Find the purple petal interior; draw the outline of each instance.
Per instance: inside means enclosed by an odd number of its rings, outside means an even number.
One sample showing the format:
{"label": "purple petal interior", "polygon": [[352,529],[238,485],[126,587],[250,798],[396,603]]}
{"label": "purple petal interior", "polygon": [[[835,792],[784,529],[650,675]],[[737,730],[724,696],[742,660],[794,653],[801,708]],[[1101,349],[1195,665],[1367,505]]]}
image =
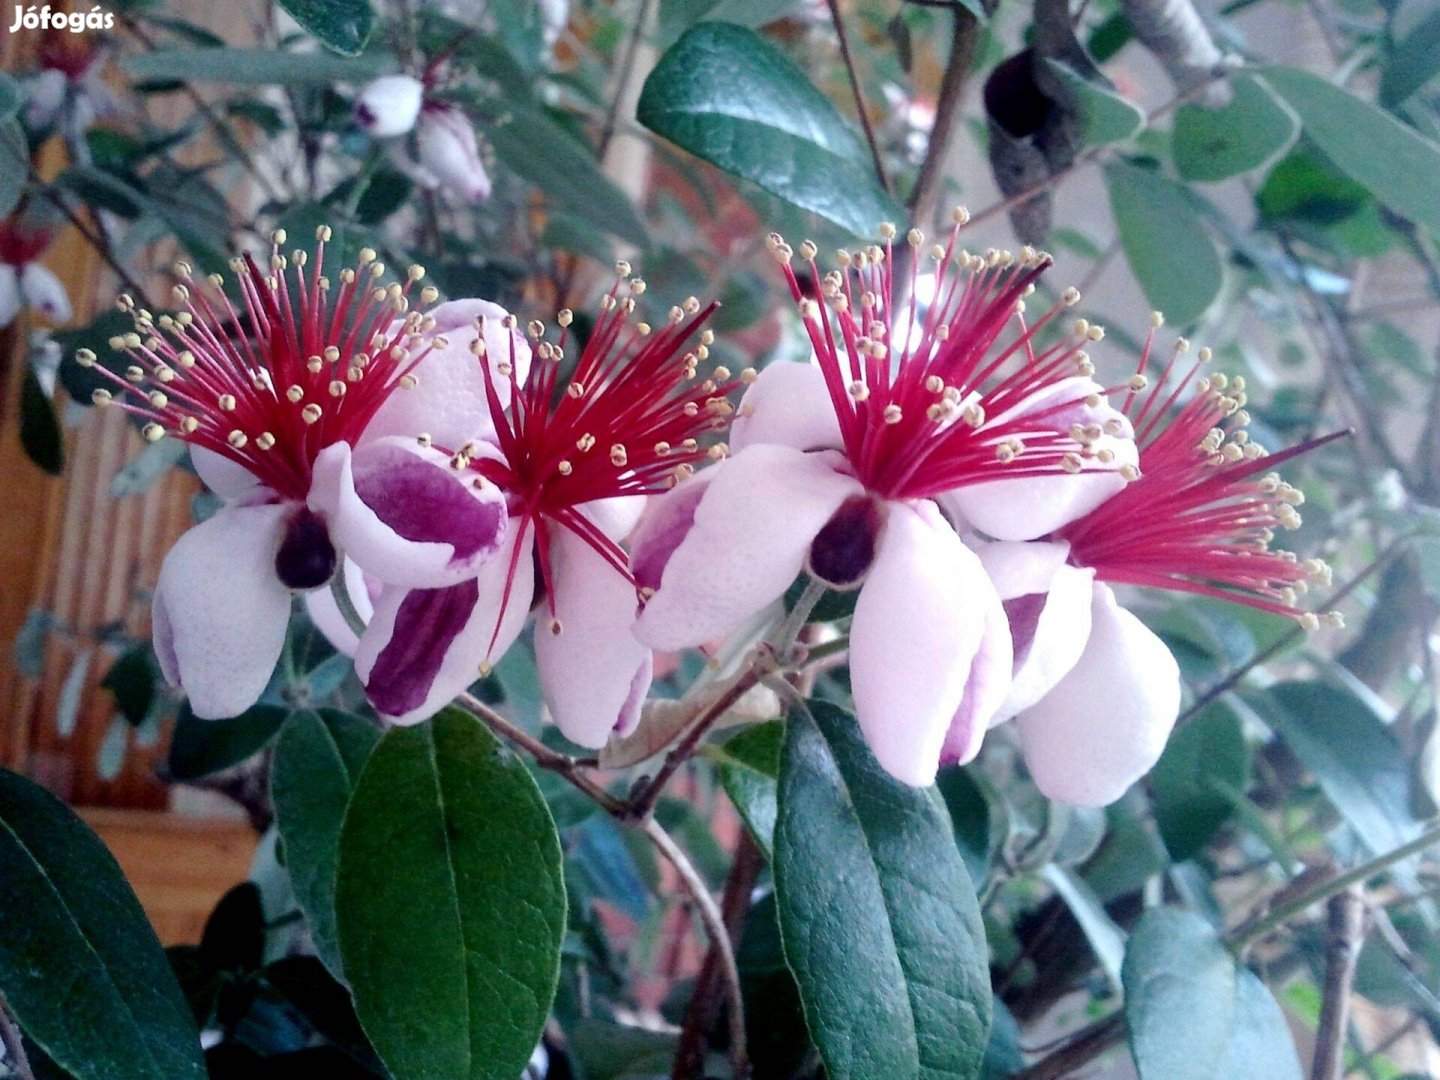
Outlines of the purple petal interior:
{"label": "purple petal interior", "polygon": [[478,581],[470,580],[452,587],[433,590],[410,590],[396,615],[392,636],[377,658],[366,686],[371,703],[381,713],[391,716],[402,716],[423,705],[450,647],[468,622],[478,600]]}
{"label": "purple petal interior", "polygon": [[480,500],[456,474],[396,447],[366,452],[363,463],[357,462],[354,471],[355,492],[383,523],[404,539],[415,542],[449,543],[454,549],[454,561],[465,561],[481,553],[497,551],[503,539],[507,513],[503,499]]}
{"label": "purple petal interior", "polygon": [[1026,658],[1032,645],[1040,617],[1048,600],[1048,593],[1031,593],[1003,601],[1003,606],[1009,621],[1014,650],[1014,665],[1017,671]]}

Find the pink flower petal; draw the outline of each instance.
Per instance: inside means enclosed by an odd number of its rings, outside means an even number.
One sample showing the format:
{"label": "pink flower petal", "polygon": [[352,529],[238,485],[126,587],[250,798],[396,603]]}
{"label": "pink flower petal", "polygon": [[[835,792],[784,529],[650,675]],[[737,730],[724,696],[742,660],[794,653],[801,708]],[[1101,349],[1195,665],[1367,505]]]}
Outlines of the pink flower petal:
{"label": "pink flower petal", "polygon": [[531,363],[531,350],[519,331],[502,325],[509,312],[498,305],[476,298],[441,303],[428,313],[436,320],[432,335],[446,337],[446,347],[433,349],[414,371],[417,382],[411,390],[400,389],[390,395],[366,428],[364,441],[390,436],[430,435],[435,444],[453,452],[469,442],[492,437],[494,431],[487,400],[482,361],[469,350],[476,334],[471,325],[478,316],[485,319],[486,362],[490,363],[501,405],[508,406],[510,377],[499,375],[498,365],[513,363],[517,381],[523,385]]}
{"label": "pink flower petal", "polygon": [[1016,718],[1025,761],[1039,789],[1051,799],[1080,806],[1103,806],[1115,801],[1159,759],[1179,712],[1181,693],[1179,667],[1163,642],[1135,616],[1119,606],[1107,585],[1094,585],[1091,632],[1080,660],[1046,697]]}
{"label": "pink flower petal", "polygon": [[751,444],[776,443],[804,450],[843,448],[839,424],[821,370],[816,364],[777,361],[766,367],[744,394],[731,427],[729,441],[732,452],[738,452]]}
{"label": "pink flower petal", "polygon": [[647,603],[635,629],[639,639],[654,648],[671,649],[693,646],[725,636],[749,617],[780,597],[800,573],[813,537],[848,496],[861,492],[857,481],[835,470],[839,459],[833,454],[807,454],[787,446],[754,444],[710,471],[714,475],[694,512],[694,523],[666,562],[658,591]]}
{"label": "pink flower petal", "polygon": [[1015,668],[1011,691],[992,719],[997,723],[1008,719],[1042,699],[1070,671],[1081,656],[1090,633],[1094,570],[1068,565],[1069,545],[1063,542],[995,542],[980,546],[978,554],[1006,610],[1014,644]]}
{"label": "pink flower petal", "polygon": [[984,601],[976,598],[991,588],[977,559],[929,501],[912,505],[892,503],[877,555],[858,597],[850,638],[851,682],[860,727],[878,762],[898,780],[918,787],[932,784],[950,728],[960,708],[985,627]]}
{"label": "pink flower petal", "polygon": [[64,285],[54,273],[38,262],[29,262],[21,269],[19,279],[21,292],[27,304],[41,313],[52,322],[64,324],[73,318],[72,308]]}
{"label": "pink flower petal", "polygon": [[202,482],[213,492],[228,501],[243,499],[255,492],[262,481],[242,465],[206,447],[196,444],[189,444],[191,462]]}
{"label": "pink flower petal", "polygon": [[389,584],[418,588],[441,588],[473,577],[480,565],[498,553],[509,521],[503,494],[493,485],[475,488],[472,473],[454,471],[438,450],[422,448],[412,440],[394,437],[365,443],[352,452],[348,444],[338,443],[324,449],[316,460],[309,503],[314,510],[328,515],[333,542],[367,573]]}
{"label": "pink flower petal", "polygon": [[[1014,651],[1009,620],[999,597],[988,583],[972,579],[969,593],[973,602],[983,607],[984,621],[983,636],[972,663],[961,704],[951,723],[941,755],[942,764],[967,764],[978,754],[986,731],[993,726],[1011,691],[1014,668]],[[973,574],[974,566],[966,560],[963,573]]]}
{"label": "pink flower petal", "polygon": [[[496,662],[511,646],[525,623],[534,595],[533,531],[518,538],[516,526],[498,556],[484,565],[477,578],[440,590],[414,590],[397,587],[386,588],[375,603],[375,612],[355,654],[355,669],[376,711],[399,724],[416,724],[430,717],[481,676],[481,664]],[[513,560],[515,573],[507,604],[504,600],[507,576]],[[515,559],[517,539],[524,546]]]}
{"label": "pink flower petal", "polygon": [[[554,721],[568,738],[582,746],[597,749],[604,746],[612,731],[629,729],[639,720],[639,706],[649,686],[652,652],[632,636],[637,604],[635,587],[585,542],[566,528],[551,528],[549,548],[553,609],[560,628],[556,633],[546,618],[538,617],[535,635],[536,660],[545,699]],[[637,698],[635,691],[637,681],[644,683]]]}
{"label": "pink flower petal", "polygon": [[288,516],[298,508],[294,504],[272,504],[224,508],[180,537],[163,560],[153,599],[152,614],[154,641],[162,672],[169,683],[186,691],[195,715],[212,720],[239,715],[255,703],[266,688],[283,647],[290,610],[291,593],[276,576],[275,559]]}

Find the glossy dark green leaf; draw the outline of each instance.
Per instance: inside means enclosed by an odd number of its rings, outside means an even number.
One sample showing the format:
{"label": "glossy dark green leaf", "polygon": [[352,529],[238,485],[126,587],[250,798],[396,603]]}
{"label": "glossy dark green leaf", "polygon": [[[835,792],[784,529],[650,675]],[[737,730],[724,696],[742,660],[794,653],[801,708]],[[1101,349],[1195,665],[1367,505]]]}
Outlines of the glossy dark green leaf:
{"label": "glossy dark green leaf", "polygon": [[662,1076],[667,1074],[674,1059],[678,1042],[676,1035],[586,1017],[567,1031],[569,1052],[582,1067],[586,1080],[623,1080],[640,1076]]}
{"label": "glossy dark green leaf", "polygon": [[168,768],[172,778],[181,781],[194,780],[238,765],[260,750],[279,730],[289,713],[285,707],[263,704],[254,706],[238,717],[221,720],[207,720],[196,717],[186,703],[177,714],[168,760]]}
{"label": "glossy dark green leaf", "polygon": [[380,734],[375,725],[358,716],[334,710],[295,712],[281,729],[272,766],[271,793],[295,898],[306,918],[317,952],[330,971],[341,978],[342,964],[335,923],[334,900],[341,828],[355,783]]}
{"label": "glossy dark green leaf", "polygon": [[649,914],[650,906],[647,883],[621,830],[610,817],[590,816],[576,829],[574,846],[571,853],[574,866],[595,893],[607,900],[628,917],[639,922]]}
{"label": "glossy dark green leaf", "polygon": [[876,182],[868,155],[856,134],[831,103],[781,50],[749,29],[726,23],[703,23],[690,29],[663,55],[647,79],[636,110],[641,124],[699,157],[853,233],[868,238],[882,221],[900,220],[903,212]]}
{"label": "glossy dark green leaf", "polygon": [[1227,104],[1216,109],[1192,103],[1183,104],[1176,112],[1171,140],[1175,166],[1182,177],[1191,181],[1216,182],[1256,169],[1277,157],[1293,143],[1299,132],[1300,124],[1295,112],[1275,96],[1263,82],[1252,75],[1240,74],[1229,80],[1233,95]]}
{"label": "glossy dark green leaf", "polygon": [[761,897],[748,912],[736,951],[737,968],[740,976],[747,1033],[747,1044],[756,1076],[790,1077],[799,1075],[803,1061],[814,1052],[805,1021],[804,1012],[795,978],[786,962],[781,941],[774,891]]}
{"label": "glossy dark green leaf", "polygon": [[1353,257],[1381,254],[1392,244],[1395,236],[1385,223],[1378,203],[1365,187],[1344,174],[1308,140],[1303,140],[1271,169],[1255,198],[1257,206],[1264,221],[1284,225],[1285,231],[1318,246]]}
{"label": "glossy dark green leaf", "polygon": [[1185,188],[1155,172],[1117,161],[1107,165],[1103,171],[1123,250],[1147,301],[1175,324],[1183,326],[1194,322],[1207,310],[1221,289],[1222,275],[1220,256]]}
{"label": "glossy dark green leaf", "polygon": [[1285,1017],[1266,986],[1247,969],[1238,965],[1208,922],[1197,914],[1173,908],[1154,908],[1141,918],[1130,938],[1123,970],[1126,1022],[1140,1080],[1301,1080],[1302,1075]]}
{"label": "glossy dark green leaf", "polygon": [[1417,835],[1421,823],[1413,816],[1411,765],[1394,734],[1365,703],[1350,692],[1322,683],[1286,682],[1270,688],[1255,702],[1262,714],[1318,782],[1323,792],[1373,854],[1384,854]]}
{"label": "glossy dark green leaf", "polygon": [[1149,779],[1157,826],[1173,859],[1180,862],[1200,852],[1234,810],[1229,791],[1244,792],[1250,779],[1250,754],[1238,715],[1223,701],[1216,701],[1174,733]]}
{"label": "glossy dark green leaf", "polygon": [[60,475],[64,468],[64,442],[54,405],[45,393],[33,368],[27,363],[22,378],[19,433],[21,445],[30,461],[45,472],[54,475]]}
{"label": "glossy dark green leaf", "polygon": [[18,203],[27,186],[29,154],[25,134],[18,120],[14,117],[0,122],[0,215],[8,215]]}
{"label": "glossy dark green leaf", "polygon": [[230,83],[238,85],[327,85],[337,82],[365,83],[385,70],[379,60],[366,57],[354,59],[317,52],[297,52],[263,49],[219,48],[174,48],[156,50],[125,57],[120,66],[134,79],[172,79]]}
{"label": "glossy dark green leaf", "polygon": [[1015,1018],[997,997],[993,1003],[993,1020],[980,1080],[1005,1080],[1025,1067],[1025,1056],[1021,1048],[1022,1033]]}
{"label": "glossy dark green leaf", "polygon": [[344,56],[354,56],[360,53],[372,34],[375,23],[375,16],[369,0],[277,0],[279,6],[292,16],[299,25],[333,51]]}
{"label": "glossy dark green leaf", "polygon": [[935,1078],[977,1076],[986,1047],[991,1007],[987,949],[976,896],[944,809],[930,791],[907,787],[886,774],[866,748],[853,717],[831,704],[816,701],[811,712],[795,709],[788,718],[781,759],[774,864],[777,902],[785,954],[799,986],[810,1032],[833,1080],[879,1077]]}
{"label": "glossy dark green leaf", "polygon": [[1003,837],[1003,811],[989,793],[983,779],[973,770],[955,767],[942,770],[938,776],[936,787],[942,797],[950,817],[956,841],[972,881],[983,883],[988,876],[991,855]]}
{"label": "glossy dark green leaf", "polygon": [[205,1080],[199,1036],[183,996],[158,941],[118,865],[103,844],[71,810],[43,788],[12,773],[0,769],[0,925],[0,990],[28,1036],[77,1080]]}
{"label": "glossy dark green leaf", "polygon": [[1145,126],[1145,115],[1142,109],[1099,81],[1086,78],[1067,63],[1047,59],[1043,63],[1072,97],[1083,118],[1080,144],[1077,149],[1104,146],[1131,138]]}
{"label": "glossy dark green leaf", "polygon": [[783,721],[773,721],[746,729],[717,748],[715,752],[721,782],[756,842],[770,859],[773,847],[773,836],[776,818],[777,780],[784,725]]}
{"label": "glossy dark green leaf", "polygon": [[472,716],[448,709],[422,725],[393,728],[382,737],[359,776],[342,829],[336,893],[336,915],[345,973],[353,991],[357,1014],[377,1053],[397,1080],[515,1080],[540,1037],[556,987],[566,918],[566,901],[559,840],[546,805],[528,770]]}
{"label": "glossy dark green leaf", "polygon": [[1440,9],[1434,9],[1400,40],[1384,63],[1379,90],[1379,99],[1383,104],[1393,107],[1404,103],[1440,75]]}
{"label": "glossy dark green leaf", "polygon": [[591,226],[643,248],[649,245],[647,228],[626,194],[601,172],[593,153],[572,135],[538,111],[510,111],[508,122],[488,128],[486,134],[501,164],[534,185],[559,207],[584,216]]}
{"label": "glossy dark green leaf", "polygon": [[1440,199],[1436,198],[1435,177],[1440,174],[1440,147],[1381,109],[1319,76],[1295,68],[1269,67],[1262,70],[1268,83],[1299,115],[1305,131],[1341,170],[1361,184],[1393,211],[1440,236]]}
{"label": "glossy dark green leaf", "polygon": [[265,919],[259,888],[252,882],[247,881],[234,886],[223,895],[208,918],[199,945],[199,960],[212,971],[232,971],[251,972],[260,967],[265,941]]}

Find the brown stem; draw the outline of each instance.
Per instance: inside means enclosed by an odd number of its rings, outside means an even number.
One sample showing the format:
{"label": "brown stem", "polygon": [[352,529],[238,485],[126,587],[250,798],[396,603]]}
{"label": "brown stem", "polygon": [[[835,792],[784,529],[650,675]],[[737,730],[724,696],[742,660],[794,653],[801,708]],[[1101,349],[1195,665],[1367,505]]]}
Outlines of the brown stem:
{"label": "brown stem", "polygon": [[738,969],[725,919],[695,868],[683,851],[652,816],[646,816],[637,825],[661,854],[674,866],[706,929],[711,948],[719,951],[719,964],[726,993],[730,1031],[730,1057],[734,1080],[744,1080],[749,1074],[743,1007]]}
{"label": "brown stem", "polygon": [[1344,1056],[1349,1018],[1350,999],[1357,962],[1365,931],[1365,903],[1362,886],[1354,885],[1330,898],[1328,905],[1328,933],[1322,1007],[1316,1034],[1316,1043],[1310,1080],[1341,1080],[1344,1073]]}
{"label": "brown stem", "polygon": [[648,18],[651,0],[639,0],[634,24],[628,37],[615,80],[615,91],[607,107],[597,147],[596,158],[603,161],[617,129],[621,104],[627,94],[640,44]]}
{"label": "brown stem", "polygon": [[[708,1047],[708,1037],[714,1025],[724,985],[722,967],[722,949],[712,942],[696,980],[695,987],[683,1021],[681,1036],[672,1071],[672,1080],[699,1080],[703,1073],[703,1063]],[[763,854],[747,830],[742,827],[722,896],[720,909],[726,931],[731,941],[738,940],[743,929],[752,891],[765,862]]]}
{"label": "brown stem", "polygon": [[940,87],[930,139],[909,202],[911,221],[924,229],[933,217],[946,160],[972,67],[980,31],[979,22],[970,11],[956,5],[954,12],[950,54]]}
{"label": "brown stem", "polygon": [[1117,1012],[1084,1028],[1058,1049],[1026,1068],[1012,1074],[1011,1080],[1060,1080],[1074,1075],[1076,1071],[1121,1040],[1125,1032],[1123,1013]]}
{"label": "brown stem", "polygon": [[855,101],[856,109],[871,155],[877,178],[887,193],[893,193],[891,182],[887,173],[872,124],[849,44],[847,34],[837,0],[827,0],[833,23],[837,36],[840,54],[844,64]]}
{"label": "brown stem", "polygon": [[34,1074],[25,1051],[21,1031],[9,1010],[4,998],[0,995],[0,1043],[6,1051],[6,1063],[16,1080],[34,1080]]}

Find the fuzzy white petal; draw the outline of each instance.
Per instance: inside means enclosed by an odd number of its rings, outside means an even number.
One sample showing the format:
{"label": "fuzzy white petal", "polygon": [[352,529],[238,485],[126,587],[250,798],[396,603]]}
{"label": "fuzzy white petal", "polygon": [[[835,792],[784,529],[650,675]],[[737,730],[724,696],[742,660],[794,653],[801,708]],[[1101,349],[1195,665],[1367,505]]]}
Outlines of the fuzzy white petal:
{"label": "fuzzy white petal", "polygon": [[1085,650],[1073,668],[1042,700],[1016,718],[1025,760],[1039,789],[1054,800],[1082,806],[1103,806],[1115,801],[1157,762],[1176,720],[1182,696],[1178,665],[1163,642],[1131,613],[1120,607],[1109,587],[1097,582],[1093,589],[1092,625]]}
{"label": "fuzzy white petal", "polygon": [[777,443],[803,450],[843,448],[840,427],[820,368],[815,364],[780,361],[768,365],[744,394],[730,431],[729,441],[732,452],[738,452],[750,444]]}
{"label": "fuzzy white petal", "polygon": [[295,510],[294,504],[269,504],[245,507],[227,507],[182,535],[163,560],[153,599],[152,614],[156,653],[167,681],[187,692],[194,714],[206,719],[236,716],[252,706],[265,689],[282,650],[289,617],[291,593],[276,576],[275,560],[287,516]]}
{"label": "fuzzy white petal", "polygon": [[355,107],[357,123],[368,133],[377,138],[393,137],[405,134],[413,128],[420,112],[424,89],[423,82],[411,76],[398,74],[379,77],[367,84],[357,97]]}
{"label": "fuzzy white petal", "polygon": [[21,297],[18,278],[15,268],[8,264],[0,263],[0,328],[7,326],[14,320],[21,307]]}
{"label": "fuzzy white petal", "polygon": [[69,322],[74,316],[65,286],[52,271],[38,262],[30,262],[21,267],[19,279],[21,292],[27,304],[44,315],[51,322],[61,324]]}
{"label": "fuzzy white petal", "polygon": [[242,499],[255,492],[262,482],[244,466],[206,447],[192,443],[189,448],[191,463],[203,483],[215,494],[228,501]]}

